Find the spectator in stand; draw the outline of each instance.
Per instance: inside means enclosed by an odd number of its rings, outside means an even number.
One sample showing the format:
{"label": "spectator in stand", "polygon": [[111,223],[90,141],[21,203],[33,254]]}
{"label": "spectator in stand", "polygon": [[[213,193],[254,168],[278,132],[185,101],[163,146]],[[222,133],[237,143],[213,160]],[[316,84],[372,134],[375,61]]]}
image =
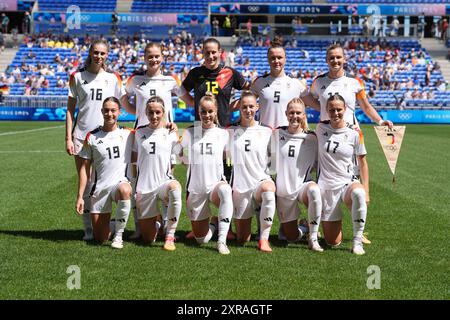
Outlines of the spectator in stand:
{"label": "spectator in stand", "polygon": [[8,28],[10,20],[8,16],[4,13],[2,13],[1,16],[1,32],[5,34],[8,33]]}
{"label": "spectator in stand", "polygon": [[212,36],[215,37],[219,36],[219,21],[216,16],[215,18],[214,16],[212,23]]}
{"label": "spectator in stand", "polygon": [[22,25],[22,32],[25,34],[29,34],[30,32],[31,20],[30,13],[27,11],[26,11],[23,18]]}
{"label": "spectator in stand", "polygon": [[449,24],[448,23],[447,19],[444,18],[442,21],[441,34],[441,40],[445,43],[447,39],[447,32]]}
{"label": "spectator in stand", "polygon": [[421,97],[421,93],[420,93],[418,88],[415,88],[411,95],[412,97],[412,99],[420,99]]}

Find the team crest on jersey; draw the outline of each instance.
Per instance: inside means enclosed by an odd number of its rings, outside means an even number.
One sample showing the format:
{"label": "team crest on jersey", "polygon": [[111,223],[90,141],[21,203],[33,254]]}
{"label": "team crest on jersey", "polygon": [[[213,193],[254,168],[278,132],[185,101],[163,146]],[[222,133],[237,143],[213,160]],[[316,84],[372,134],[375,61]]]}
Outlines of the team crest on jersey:
{"label": "team crest on jersey", "polygon": [[287,88],[290,89],[290,83],[287,83]]}
{"label": "team crest on jersey", "polygon": [[105,79],[105,85],[108,86],[108,81],[109,80]]}

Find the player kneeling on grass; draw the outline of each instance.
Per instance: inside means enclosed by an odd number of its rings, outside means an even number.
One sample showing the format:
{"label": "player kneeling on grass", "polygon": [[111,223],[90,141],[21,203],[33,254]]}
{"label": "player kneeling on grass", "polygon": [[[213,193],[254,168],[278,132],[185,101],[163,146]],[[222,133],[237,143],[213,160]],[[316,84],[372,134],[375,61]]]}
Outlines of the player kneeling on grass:
{"label": "player kneeling on grass", "polygon": [[[186,129],[179,145],[180,150],[179,154],[188,167],[187,176],[187,198],[186,203],[188,216],[191,221],[194,237],[199,244],[208,243],[218,227],[218,233],[217,248],[220,254],[229,254],[230,252],[226,244],[228,231],[231,223],[233,207],[232,198],[232,191],[224,176],[224,166],[225,152],[228,139],[228,132],[224,129],[219,128],[217,124],[217,102],[212,93],[207,93],[199,102],[199,113],[201,125],[195,125]],[[210,224],[211,211],[209,206],[212,202],[219,210],[219,218],[212,217]]]}
{"label": "player kneeling on grass", "polygon": [[[344,98],[337,93],[328,99],[326,110],[330,120],[319,123],[315,131],[318,142],[318,184],[321,190],[322,198],[322,221],[325,240],[329,245],[336,246],[342,242],[342,213],[339,206],[343,201],[351,211],[353,226],[353,236],[352,253],[359,255],[365,254],[362,242],[362,238],[366,220],[367,210],[367,204],[369,200],[369,175],[363,136],[361,130],[353,128],[344,121],[346,106]],[[361,182],[355,178],[353,166],[353,156],[357,158],[359,166]]]}
{"label": "player kneeling on grass", "polygon": [[133,160],[137,160],[137,165],[138,171],[136,189],[136,205],[140,230],[144,243],[151,244],[155,240],[157,232],[157,216],[161,215],[160,208],[160,201],[167,209],[168,221],[163,249],[170,251],[175,250],[175,233],[178,223],[182,206],[181,195],[181,187],[178,181],[174,179],[171,173],[171,157],[179,139],[176,131],[171,132],[166,128],[164,123],[165,113],[164,101],[159,96],[153,96],[147,101],[146,108],[146,113],[150,124],[137,128],[135,135],[135,141],[133,147]]}
{"label": "player kneeling on grass", "polygon": [[101,243],[109,239],[110,231],[110,219],[113,201],[117,203],[116,210],[115,234],[111,246],[118,249],[123,248],[122,235],[127,222],[130,210],[131,186],[125,175],[126,167],[130,163],[133,135],[131,129],[119,127],[117,123],[120,112],[120,101],[114,97],[105,98],[101,111],[104,119],[104,124],[95,130],[91,131],[86,137],[80,156],[83,160],[80,168],[78,193],[76,208],[79,215],[83,214],[84,206],[83,194],[85,190],[91,166],[93,166],[95,174],[95,183],[90,193],[91,201],[91,216],[93,227],[94,239]]}
{"label": "player kneeling on grass", "polygon": [[322,208],[320,190],[318,186],[312,179],[311,173],[317,164],[317,139],[314,133],[308,129],[305,105],[300,98],[294,98],[289,102],[285,113],[289,124],[287,127],[280,127],[273,132],[271,140],[271,163],[277,174],[276,179],[277,209],[283,233],[289,242],[299,241],[304,235],[304,226],[297,224],[300,213],[298,202],[303,203],[308,209],[309,228],[310,232],[308,244],[311,250],[319,252],[323,251],[317,240]]}
{"label": "player kneeling on grass", "polygon": [[255,95],[250,91],[242,91],[240,102],[240,123],[229,127],[230,132],[229,151],[233,165],[231,183],[233,191],[234,217],[236,225],[237,240],[242,244],[250,240],[251,234],[251,223],[252,217],[259,209],[261,230],[258,249],[264,252],[272,252],[269,242],[269,237],[275,211],[275,184],[268,173],[269,152],[272,129],[261,125],[254,119],[258,108]]}

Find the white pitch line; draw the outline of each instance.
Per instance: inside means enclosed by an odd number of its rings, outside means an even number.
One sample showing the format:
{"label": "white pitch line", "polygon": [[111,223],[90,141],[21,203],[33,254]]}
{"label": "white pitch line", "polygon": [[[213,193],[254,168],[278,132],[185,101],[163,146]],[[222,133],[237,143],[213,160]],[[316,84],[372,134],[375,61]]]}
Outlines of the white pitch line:
{"label": "white pitch line", "polygon": [[41,131],[65,127],[63,124],[62,126],[44,127],[46,128],[33,129],[29,130],[17,131],[8,132],[0,133],[0,136],[14,135],[17,134],[27,133]]}
{"label": "white pitch line", "polygon": [[0,154],[10,154],[27,153],[62,153],[66,151],[52,150],[12,150],[4,151],[0,150]]}

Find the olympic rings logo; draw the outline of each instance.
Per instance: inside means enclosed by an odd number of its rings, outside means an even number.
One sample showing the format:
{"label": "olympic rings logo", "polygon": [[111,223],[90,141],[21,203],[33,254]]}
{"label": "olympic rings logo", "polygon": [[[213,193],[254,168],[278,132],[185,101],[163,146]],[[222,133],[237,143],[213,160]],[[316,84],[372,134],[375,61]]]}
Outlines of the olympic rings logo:
{"label": "olympic rings logo", "polygon": [[410,113],[401,113],[398,115],[401,120],[410,120],[412,118],[412,114]]}
{"label": "olympic rings logo", "polygon": [[249,12],[255,13],[260,11],[260,7],[258,6],[249,6],[248,9]]}

